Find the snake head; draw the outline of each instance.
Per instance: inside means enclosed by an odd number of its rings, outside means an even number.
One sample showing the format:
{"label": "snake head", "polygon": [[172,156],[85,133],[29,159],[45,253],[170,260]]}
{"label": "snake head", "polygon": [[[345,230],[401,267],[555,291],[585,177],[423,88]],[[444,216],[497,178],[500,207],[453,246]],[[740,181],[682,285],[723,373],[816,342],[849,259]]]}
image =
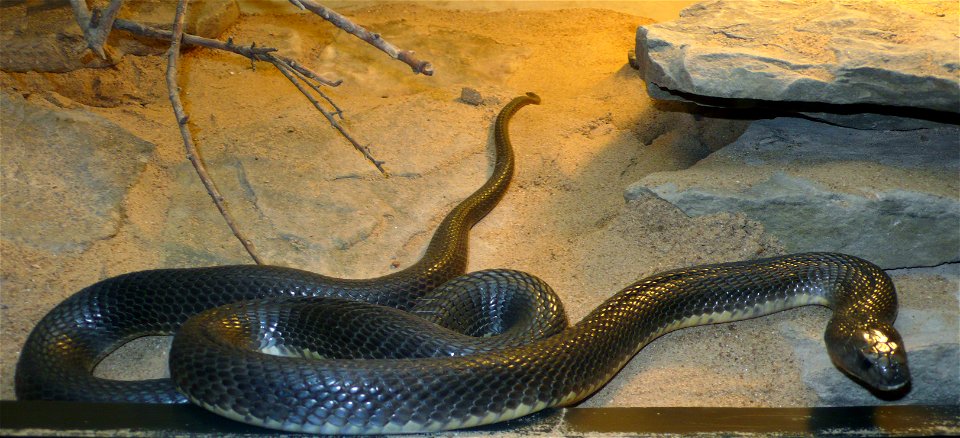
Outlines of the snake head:
{"label": "snake head", "polygon": [[834,364],[844,371],[867,385],[880,391],[895,391],[904,387],[910,382],[910,375],[907,363],[907,357],[900,334],[891,325],[883,323],[875,324],[868,328],[862,327],[852,328],[832,321],[826,332],[825,339],[830,356]]}

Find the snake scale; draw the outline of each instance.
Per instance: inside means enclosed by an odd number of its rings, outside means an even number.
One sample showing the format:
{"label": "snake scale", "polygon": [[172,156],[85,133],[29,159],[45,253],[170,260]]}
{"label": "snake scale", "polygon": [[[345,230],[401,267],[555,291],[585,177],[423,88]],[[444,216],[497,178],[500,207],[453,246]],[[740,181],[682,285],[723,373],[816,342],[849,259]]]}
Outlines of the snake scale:
{"label": "snake scale", "polygon": [[[599,389],[647,343],[666,333],[683,327],[751,318],[803,305],[823,305],[834,309],[824,336],[830,358],[842,370],[870,387],[883,391],[899,389],[910,381],[902,338],[892,326],[898,306],[892,281],[882,270],[867,261],[844,254],[810,253],[673,270],[642,279],[613,295],[577,324],[569,327],[559,299],[545,283],[531,275],[501,268],[465,274],[468,230],[493,208],[505,191],[513,173],[513,157],[507,124],[518,108],[541,101],[532,92],[511,101],[499,114],[494,125],[496,159],[491,178],[443,219],[420,261],[405,269],[379,278],[363,280],[338,279],[284,267],[250,265],[141,271],[110,278],[83,289],[54,308],[38,323],[26,342],[17,367],[16,392],[20,399],[193,403],[230,418],[252,424],[291,431],[345,434],[424,432],[461,428],[511,419],[554,406],[572,405]],[[171,379],[131,382],[93,378],[92,367],[121,344],[142,335],[176,333],[170,356]]]}

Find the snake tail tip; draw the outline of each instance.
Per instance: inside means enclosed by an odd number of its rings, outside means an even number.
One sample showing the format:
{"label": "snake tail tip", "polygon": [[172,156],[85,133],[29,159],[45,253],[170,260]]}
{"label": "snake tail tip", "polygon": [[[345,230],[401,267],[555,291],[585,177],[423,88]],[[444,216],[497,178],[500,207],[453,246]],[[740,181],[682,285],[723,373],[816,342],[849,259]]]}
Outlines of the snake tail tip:
{"label": "snake tail tip", "polygon": [[541,102],[541,97],[535,93],[533,92],[526,92],[526,96],[531,99],[532,103],[535,104],[540,104]]}

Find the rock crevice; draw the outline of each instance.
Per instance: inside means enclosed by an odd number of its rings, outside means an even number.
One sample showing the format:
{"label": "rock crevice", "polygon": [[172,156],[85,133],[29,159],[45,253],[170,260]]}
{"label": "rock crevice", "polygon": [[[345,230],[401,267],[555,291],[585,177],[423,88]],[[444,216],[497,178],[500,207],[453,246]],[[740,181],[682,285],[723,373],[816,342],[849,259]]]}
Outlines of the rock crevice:
{"label": "rock crevice", "polygon": [[722,212],[740,212],[761,223],[791,251],[836,251],[854,254],[872,261],[885,268],[928,266],[960,260],[960,177],[960,128],[953,126],[905,132],[864,131],[827,125],[803,119],[780,118],[754,122],[744,136],[686,170],[651,174],[627,188],[626,199],[633,199],[651,191],[691,216],[699,216]]}

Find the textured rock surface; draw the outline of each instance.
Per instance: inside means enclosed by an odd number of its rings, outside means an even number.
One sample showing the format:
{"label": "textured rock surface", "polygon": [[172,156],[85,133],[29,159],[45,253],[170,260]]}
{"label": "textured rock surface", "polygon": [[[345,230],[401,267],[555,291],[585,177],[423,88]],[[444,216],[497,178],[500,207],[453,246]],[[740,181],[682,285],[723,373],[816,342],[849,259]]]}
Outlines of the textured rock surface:
{"label": "textured rock surface", "polygon": [[949,1],[917,3],[878,1],[838,2],[827,0],[778,1],[766,0],[754,2],[715,0],[694,5],[683,11],[679,21],[642,26],[637,31],[637,54],[645,80],[665,89],[711,97],[848,104],[875,104],[914,107],[960,113],[958,37],[956,33],[958,3]]}
{"label": "textured rock surface", "polygon": [[[960,339],[956,336],[960,329],[956,311],[960,265],[954,264],[940,268],[894,271],[892,275],[897,286],[901,303],[896,326],[903,336],[913,377],[910,391],[895,403],[906,404],[956,404],[960,397]],[[822,327],[805,326],[794,319],[780,323],[781,332],[793,341],[795,356],[799,358],[802,381],[817,393],[820,406],[846,406],[876,404],[880,402],[864,388],[838,372],[824,351]],[[929,298],[937,296],[952,297],[953,306],[946,308]]]}
{"label": "textured rock surface", "polygon": [[85,111],[51,109],[26,101],[18,95],[0,93],[0,125],[3,133],[2,150],[2,220],[3,239],[52,252],[83,250],[93,241],[110,237],[117,232],[121,218],[121,204],[128,188],[142,171],[154,145],[131,134],[121,127],[95,114]]}
{"label": "textured rock surface", "polygon": [[[86,67],[103,67],[115,64],[124,53],[161,53],[169,45],[148,39],[138,40],[126,32],[114,31],[108,40],[107,59],[102,59],[89,51],[68,2],[45,1],[41,2],[11,2],[0,7],[0,70],[12,71],[64,72]],[[239,18],[239,8],[235,0],[199,0],[190,2],[186,20],[186,32],[214,39]],[[163,28],[171,28],[176,3],[152,0],[129,0],[124,2],[118,17],[136,21],[145,25]]]}
{"label": "textured rock surface", "polygon": [[832,126],[801,119],[780,118],[755,122],[738,140],[686,170],[651,174],[628,188],[625,196],[630,199],[650,190],[694,217],[723,211],[740,212],[764,224],[766,230],[779,238],[789,251],[838,251],[859,255],[887,268],[934,265],[960,259],[960,200],[960,128],[949,125],[914,131],[863,131]]}

